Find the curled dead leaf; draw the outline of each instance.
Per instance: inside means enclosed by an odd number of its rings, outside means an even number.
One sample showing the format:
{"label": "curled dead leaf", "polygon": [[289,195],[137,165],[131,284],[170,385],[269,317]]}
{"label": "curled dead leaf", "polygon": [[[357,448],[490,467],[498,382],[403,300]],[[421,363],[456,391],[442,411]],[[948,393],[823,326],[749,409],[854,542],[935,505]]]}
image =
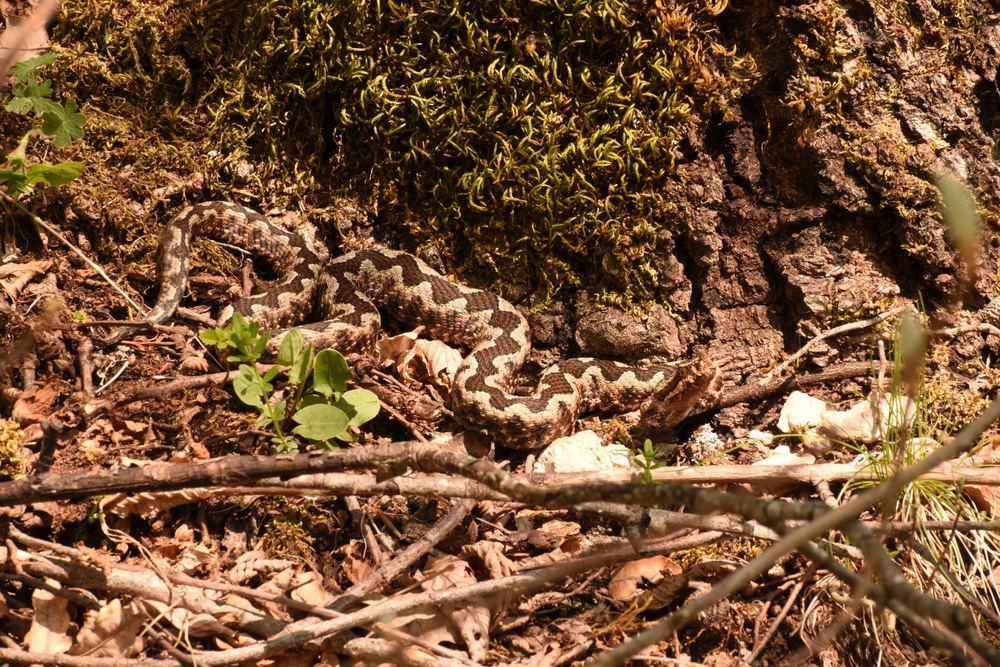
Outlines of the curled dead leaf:
{"label": "curled dead leaf", "polygon": [[504,554],[504,545],[498,542],[490,541],[481,541],[474,544],[464,546],[461,551],[461,557],[477,568],[487,571],[491,579],[496,579],[508,576],[515,571],[515,564]]}
{"label": "curled dead leaf", "polygon": [[186,375],[203,374],[208,372],[211,368],[209,363],[203,355],[194,355],[182,359],[178,367],[181,373]]}
{"label": "curled dead leaf", "polygon": [[[45,589],[35,589],[32,595],[32,603],[34,614],[31,625],[24,638],[25,645],[28,651],[41,653],[60,654],[69,650],[73,642],[69,634],[71,620],[67,610],[68,600]],[[61,588],[57,581],[48,581],[55,588]]]}
{"label": "curled dead leaf", "polygon": [[680,567],[670,559],[661,555],[630,561],[617,568],[612,575],[608,588],[610,595],[617,601],[629,601],[635,598],[643,582],[655,583],[661,580],[663,571],[668,569],[680,572]]}
{"label": "curled dead leaf", "polygon": [[32,279],[47,272],[52,265],[51,260],[37,260],[26,263],[7,263],[0,266],[0,286],[11,300],[15,300],[23,289]]}
{"label": "curled dead leaf", "polygon": [[409,332],[381,339],[376,343],[380,366],[385,367],[395,364],[397,360],[411,349],[418,338],[424,327],[421,326]]}
{"label": "curled dead leaf", "polygon": [[964,491],[980,510],[991,517],[995,518],[1000,515],[1000,490],[990,486],[970,485],[963,486]]}
{"label": "curled dead leaf", "polygon": [[87,611],[83,625],[76,638],[76,643],[68,653],[75,655],[86,655],[93,658],[128,658],[137,654],[142,648],[143,643],[139,633],[143,626],[145,618],[134,601],[124,608],[117,597],[99,609]]}
{"label": "curled dead leaf", "polygon": [[52,408],[60,394],[58,383],[35,383],[22,392],[12,408],[11,417],[23,427],[29,424],[38,422],[51,414]]}
{"label": "curled dead leaf", "polygon": [[393,366],[398,375],[406,382],[423,384],[427,383],[440,387],[448,387],[463,358],[462,354],[457,350],[440,341],[422,339],[418,337],[425,327],[418,327],[412,331],[380,340],[377,344],[381,366]]}
{"label": "curled dead leaf", "polygon": [[[418,610],[411,614],[398,617],[392,624],[393,629],[401,629],[432,643],[451,642],[466,646],[469,655],[473,661],[482,661],[486,656],[490,638],[489,629],[492,613],[485,600],[471,599],[457,605],[443,604],[437,609]],[[437,591],[464,587],[477,582],[468,563],[453,556],[447,555],[430,562],[426,571],[428,577],[420,585],[424,591]]]}
{"label": "curled dead leaf", "polygon": [[236,632],[217,620],[210,614],[192,612],[186,609],[166,604],[159,601],[143,598],[140,602],[146,614],[150,616],[164,618],[177,629],[184,632],[193,637],[209,637],[216,636],[224,638],[229,642],[235,636]]}
{"label": "curled dead leaf", "polygon": [[397,371],[404,380],[418,383],[426,382],[439,387],[450,387],[454,375],[463,360],[462,354],[457,350],[440,341],[419,339],[414,344],[412,348],[397,361]]}
{"label": "curled dead leaf", "polygon": [[331,602],[336,597],[324,588],[322,576],[316,572],[299,572],[294,576],[287,594],[293,599],[313,606],[322,607]]}

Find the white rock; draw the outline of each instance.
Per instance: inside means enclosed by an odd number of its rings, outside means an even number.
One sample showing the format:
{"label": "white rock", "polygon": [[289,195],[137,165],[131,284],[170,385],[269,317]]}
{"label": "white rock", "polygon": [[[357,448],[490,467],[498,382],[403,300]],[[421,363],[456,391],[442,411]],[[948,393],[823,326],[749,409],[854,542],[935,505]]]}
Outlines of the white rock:
{"label": "white rock", "polygon": [[778,429],[783,433],[804,433],[813,427],[820,424],[822,413],[827,409],[824,401],[814,398],[803,392],[795,391],[788,398],[782,409],[778,422]]}
{"label": "white rock", "polygon": [[595,432],[587,430],[579,432],[573,435],[556,439],[538,456],[532,471],[539,473],[588,472],[606,470],[632,469],[630,449],[620,444],[614,443],[603,447],[601,438]]}
{"label": "white rock", "polygon": [[875,441],[877,435],[875,417],[871,402],[866,400],[858,403],[848,410],[844,411],[826,410],[822,414],[818,431],[830,439],[870,444]]}

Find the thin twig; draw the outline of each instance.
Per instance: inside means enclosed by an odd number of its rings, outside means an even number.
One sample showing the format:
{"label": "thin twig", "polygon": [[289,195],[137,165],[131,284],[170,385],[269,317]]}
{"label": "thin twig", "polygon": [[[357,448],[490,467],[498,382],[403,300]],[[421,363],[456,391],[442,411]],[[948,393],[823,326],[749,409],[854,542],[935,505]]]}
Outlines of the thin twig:
{"label": "thin twig", "polygon": [[910,305],[897,307],[871,318],[834,327],[821,333],[810,340],[783,362],[770,371],[765,380],[779,375],[787,368],[798,361],[802,357],[815,345],[824,340],[841,334],[874,326],[906,310],[912,309]]}
{"label": "thin twig", "polygon": [[137,303],[109,277],[101,267],[93,261],[78,247],[55,228],[44,221],[7,194],[0,192],[1,196],[9,203],[13,205],[26,215],[38,226],[55,236],[66,246],[80,257],[103,278],[137,311],[141,313],[147,312],[145,307]]}
{"label": "thin twig", "polygon": [[465,499],[459,502],[439,521],[426,532],[424,536],[409,546],[401,553],[369,574],[342,594],[327,607],[332,610],[342,611],[353,605],[362,597],[391,582],[437,545],[437,543],[453,531],[455,527],[461,523],[478,501]]}
{"label": "thin twig", "polygon": [[811,580],[817,569],[816,565],[812,564],[805,573],[801,575],[789,594],[788,598],[763,637],[755,645],[750,655],[743,660],[743,664],[748,666],[753,664],[766,647],[784,621],[798,597],[807,582]]}

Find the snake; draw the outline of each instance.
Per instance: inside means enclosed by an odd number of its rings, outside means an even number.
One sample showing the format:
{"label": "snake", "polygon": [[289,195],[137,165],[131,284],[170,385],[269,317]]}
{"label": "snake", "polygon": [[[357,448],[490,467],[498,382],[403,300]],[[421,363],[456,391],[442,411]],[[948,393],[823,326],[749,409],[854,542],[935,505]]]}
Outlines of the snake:
{"label": "snake", "polygon": [[489,292],[451,281],[409,252],[379,248],[355,250],[324,261],[314,244],[298,233],[282,229],[254,210],[235,203],[210,201],[187,206],[167,222],[160,246],[160,291],[146,321],[157,325],[171,318],[185,294],[190,269],[192,238],[201,236],[239,247],[269,265],[278,279],[264,292],[238,299],[223,310],[218,321],[225,324],[235,311],[275,333],[270,344],[276,346],[283,332],[294,326],[317,348],[334,348],[343,353],[372,354],[381,329],[380,309],[404,325],[422,325],[430,336],[469,350],[453,377],[449,396],[453,414],[468,428],[485,433],[496,446],[515,449],[538,449],[571,432],[579,416],[589,413],[618,414],[641,409],[646,421],[657,430],[669,429],[683,420],[714,379],[716,368],[708,357],[641,367],[604,359],[574,358],[560,361],[541,372],[535,389],[528,394],[512,393],[532,346],[527,319],[510,302]]}

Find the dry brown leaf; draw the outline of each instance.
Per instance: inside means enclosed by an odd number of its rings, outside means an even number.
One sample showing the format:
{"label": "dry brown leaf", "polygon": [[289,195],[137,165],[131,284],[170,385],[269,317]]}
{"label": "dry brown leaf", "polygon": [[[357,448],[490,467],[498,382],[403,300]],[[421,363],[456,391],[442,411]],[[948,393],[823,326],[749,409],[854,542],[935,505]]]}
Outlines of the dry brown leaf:
{"label": "dry brown leaf", "polygon": [[51,260],[37,260],[26,263],[7,263],[0,266],[0,287],[13,302],[26,285],[34,278],[45,273],[52,265]]}
{"label": "dry brown leaf", "polygon": [[[440,609],[447,616],[458,632],[459,637],[455,638],[460,643],[464,643],[472,660],[479,661],[485,659],[489,642],[489,628],[491,617],[491,612],[482,599],[472,598],[462,603],[441,605]],[[447,554],[433,562],[427,570],[435,575],[420,585],[422,589],[429,592],[463,587],[477,583],[468,563]]]}
{"label": "dry brown leaf", "polygon": [[114,599],[97,610],[90,610],[86,614],[83,626],[77,635],[76,643],[70,651],[71,655],[85,655],[96,658],[128,658],[137,654],[142,648],[142,640],[138,635],[144,624],[144,617],[134,602],[123,608],[119,599]]}
{"label": "dry brown leaf", "polygon": [[12,408],[11,418],[23,427],[29,424],[37,422],[51,415],[51,409],[60,393],[58,384],[54,383],[43,384],[35,383],[22,392]]}
{"label": "dry brown leaf", "polygon": [[342,564],[344,574],[352,584],[356,584],[366,578],[374,569],[371,563],[367,559],[355,557],[352,549],[346,549],[344,553]]}
{"label": "dry brown leaf", "polygon": [[[402,615],[388,624],[392,629],[402,631],[419,638],[429,644],[441,644],[445,643],[462,644],[461,637],[452,623],[444,613],[437,609],[425,609]],[[410,598],[415,597],[411,594],[396,595],[397,600],[403,602]]]}
{"label": "dry brown leaf", "polygon": [[1000,517],[1000,491],[996,487],[973,485],[965,485],[963,490],[972,500],[981,511],[993,518]]}
{"label": "dry brown leaf", "polygon": [[397,374],[406,382],[423,384],[428,383],[441,387],[449,387],[455,372],[463,359],[462,353],[440,341],[417,338],[424,328],[420,326],[412,331],[395,336],[382,339],[377,343],[380,363],[381,366],[393,366]]}
{"label": "dry brown leaf", "polygon": [[291,587],[287,594],[292,599],[318,607],[325,606],[336,597],[325,589],[322,576],[316,572],[301,572],[296,574],[291,583]]}
{"label": "dry brown leaf", "polygon": [[[61,654],[69,650],[73,643],[72,639],[69,635],[71,620],[67,610],[67,599],[55,595],[47,590],[38,588],[34,591],[32,597],[34,616],[30,628],[23,639],[27,650],[32,652]],[[55,589],[60,587],[58,582],[47,580]]]}
{"label": "dry brown leaf", "polygon": [[116,494],[102,499],[99,504],[102,510],[120,517],[138,514],[146,518],[151,518],[160,512],[182,505],[209,499],[212,493],[206,488],[191,488],[175,491],[129,494]]}
{"label": "dry brown leaf", "polygon": [[[489,627],[491,613],[482,600],[471,599],[457,605],[443,605],[438,609],[419,609],[409,614],[402,615],[393,620],[390,625],[394,629],[405,631],[430,643],[450,642],[466,646],[469,656],[476,662],[485,658],[489,640]],[[453,556],[447,555],[429,563],[426,573],[428,577],[420,585],[424,591],[437,591],[468,586],[477,582],[468,563]],[[409,594],[395,597],[405,599]]]}
{"label": "dry brown leaf", "polygon": [[211,570],[217,559],[217,555],[210,547],[199,544],[192,544],[190,545],[185,545],[179,556],[173,560],[172,566],[174,570],[180,572],[190,575],[194,574],[200,571]]}
{"label": "dry brown leaf", "polygon": [[609,592],[613,599],[620,601],[631,601],[636,597],[643,582],[655,583],[660,580],[664,569],[668,568],[672,565],[680,571],[679,567],[668,558],[661,555],[630,561],[617,568],[613,573],[608,588]]}
{"label": "dry brown leaf", "polygon": [[218,636],[223,638],[228,642],[233,641],[235,632],[209,614],[203,613],[195,613],[188,610],[146,598],[139,600],[146,614],[152,617],[159,617],[167,620],[177,629],[193,637],[207,637]]}
{"label": "dry brown leaf", "polygon": [[717,581],[730,574],[738,568],[737,564],[728,561],[714,560],[705,560],[699,562],[682,572],[679,566],[674,565],[663,573],[663,578],[651,592],[652,599],[648,607],[653,610],[658,610],[672,603],[681,593],[689,588],[702,589],[711,587],[711,582]]}
{"label": "dry brown leaf", "polygon": [[192,355],[181,360],[178,366],[179,371],[184,375],[206,374],[211,368],[210,364],[203,355]]}
{"label": "dry brown leaf", "polygon": [[679,572],[670,572],[663,577],[661,581],[650,591],[651,599],[648,607],[652,610],[658,610],[672,603],[681,593],[687,589],[690,582],[690,579],[687,573]]}
{"label": "dry brown leaf", "polygon": [[423,326],[419,326],[412,331],[381,339],[376,344],[379,357],[379,365],[383,367],[389,366],[395,364],[400,357],[411,349],[424,328]]}
{"label": "dry brown leaf", "polygon": [[461,352],[440,341],[420,339],[414,342],[414,346],[397,360],[396,368],[398,373],[404,380],[421,383],[426,382],[439,387],[450,387],[454,375],[463,359]]}
{"label": "dry brown leaf", "polygon": [[567,561],[576,554],[583,554],[604,542],[603,537],[596,540],[592,536],[582,535],[577,537],[569,538],[556,548],[541,554],[527,558],[519,559],[516,564],[517,571],[524,572]]}
{"label": "dry brown leaf", "polygon": [[581,531],[580,523],[555,519],[547,522],[540,526],[539,531],[548,535],[561,541],[569,537],[579,535]]}
{"label": "dry brown leaf", "polygon": [[471,563],[476,567],[489,573],[490,579],[496,579],[508,576],[516,570],[514,564],[504,553],[504,545],[498,542],[490,541],[481,541],[474,544],[464,546],[460,553],[461,558]]}

